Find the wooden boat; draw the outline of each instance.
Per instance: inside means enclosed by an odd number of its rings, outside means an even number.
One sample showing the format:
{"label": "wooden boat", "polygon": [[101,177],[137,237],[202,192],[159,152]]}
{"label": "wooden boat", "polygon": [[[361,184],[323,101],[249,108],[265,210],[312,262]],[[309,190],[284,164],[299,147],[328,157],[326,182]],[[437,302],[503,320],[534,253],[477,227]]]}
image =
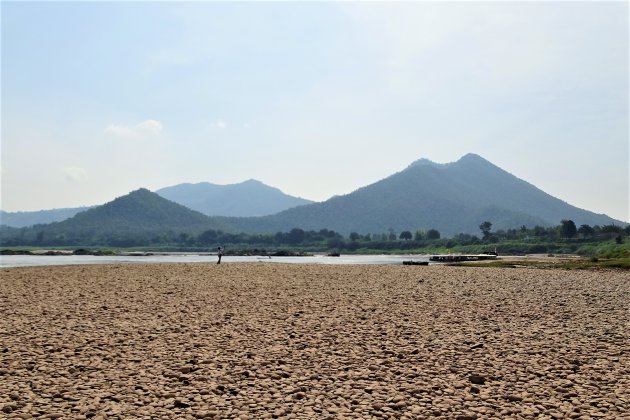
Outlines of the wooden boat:
{"label": "wooden boat", "polygon": [[413,265],[428,266],[430,262],[426,261],[415,261],[409,260],[411,261],[403,261],[403,265]]}

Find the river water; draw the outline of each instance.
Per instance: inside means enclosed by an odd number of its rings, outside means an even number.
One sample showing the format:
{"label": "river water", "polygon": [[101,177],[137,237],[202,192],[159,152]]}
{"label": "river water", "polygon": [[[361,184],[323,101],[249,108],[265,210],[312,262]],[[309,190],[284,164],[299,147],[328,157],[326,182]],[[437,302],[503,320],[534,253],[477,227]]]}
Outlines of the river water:
{"label": "river water", "polygon": [[[91,264],[146,263],[216,263],[217,259],[216,255],[203,255],[191,253],[192,254],[164,254],[145,256],[107,256],[73,255],[0,255],[0,268],[35,266],[72,265]],[[343,255],[339,257],[331,257],[323,255],[316,255],[305,257],[275,257],[245,256],[223,256],[222,263],[241,262],[278,263],[323,264],[400,264],[404,261],[429,261],[429,255]]]}

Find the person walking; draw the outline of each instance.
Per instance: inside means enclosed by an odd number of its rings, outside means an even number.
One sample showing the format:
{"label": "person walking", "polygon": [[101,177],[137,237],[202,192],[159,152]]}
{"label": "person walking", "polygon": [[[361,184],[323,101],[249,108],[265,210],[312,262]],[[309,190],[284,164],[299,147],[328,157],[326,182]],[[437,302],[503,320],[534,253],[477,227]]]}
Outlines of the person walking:
{"label": "person walking", "polygon": [[217,254],[218,258],[217,264],[219,264],[221,263],[221,259],[223,254],[223,249],[220,245],[218,248]]}

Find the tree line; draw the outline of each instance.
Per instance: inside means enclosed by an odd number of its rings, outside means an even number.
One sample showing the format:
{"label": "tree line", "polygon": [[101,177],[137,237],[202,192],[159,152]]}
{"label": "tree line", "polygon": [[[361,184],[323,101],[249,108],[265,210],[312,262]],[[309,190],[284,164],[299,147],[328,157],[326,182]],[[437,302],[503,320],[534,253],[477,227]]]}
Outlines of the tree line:
{"label": "tree line", "polygon": [[215,229],[210,229],[197,233],[168,230],[155,232],[112,232],[96,231],[75,232],[71,234],[23,229],[5,229],[0,232],[1,245],[5,247],[20,246],[49,247],[53,246],[110,247],[114,248],[157,247],[176,250],[196,250],[215,249],[218,245],[241,250],[265,248],[280,249],[296,249],[314,251],[364,252],[379,251],[408,251],[428,248],[452,249],[465,246],[469,250],[491,250],[497,245],[505,252],[577,252],[583,244],[613,241],[618,244],[624,243],[630,235],[630,226],[624,227],[614,225],[596,226],[583,225],[577,226],[572,220],[562,220],[559,225],[549,227],[535,226],[531,228],[524,226],[517,229],[504,229],[493,231],[491,221],[485,221],[479,225],[480,235],[461,233],[449,238],[443,238],[438,230],[434,229],[396,232],[391,229],[387,232],[365,233],[352,232],[346,236],[329,229],[313,230],[293,229],[287,232],[278,232],[270,234],[233,233]]}

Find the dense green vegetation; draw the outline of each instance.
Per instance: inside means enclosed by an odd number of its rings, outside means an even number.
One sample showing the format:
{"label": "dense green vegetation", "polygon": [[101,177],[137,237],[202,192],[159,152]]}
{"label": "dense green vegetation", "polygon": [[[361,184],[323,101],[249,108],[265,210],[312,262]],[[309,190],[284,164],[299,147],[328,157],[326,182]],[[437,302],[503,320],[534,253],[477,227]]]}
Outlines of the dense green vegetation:
{"label": "dense green vegetation", "polygon": [[[630,226],[624,228],[616,225],[592,226],[583,224],[578,228],[571,220],[563,220],[560,225],[553,227],[536,227],[492,231],[492,222],[486,221],[479,225],[480,235],[460,234],[444,239],[437,229],[396,232],[392,230],[380,233],[364,234],[353,232],[346,236],[332,230],[307,231],[297,228],[273,234],[232,233],[219,229],[206,229],[197,233],[191,230],[176,231],[171,229],[160,231],[142,230],[140,226],[125,225],[127,231],[107,231],[105,225],[98,230],[88,230],[84,237],[79,232],[74,235],[67,231],[62,235],[52,235],[50,230],[40,231],[25,229],[12,230],[12,236],[2,232],[2,246],[7,247],[25,246],[44,247],[93,247],[136,248],[162,250],[211,250],[219,246],[228,246],[228,251],[240,253],[263,253],[272,250],[282,250],[354,253],[478,253],[496,250],[501,255],[535,254],[573,254],[608,257],[623,256],[630,247]],[[15,231],[27,231],[29,235],[20,235]]]}

